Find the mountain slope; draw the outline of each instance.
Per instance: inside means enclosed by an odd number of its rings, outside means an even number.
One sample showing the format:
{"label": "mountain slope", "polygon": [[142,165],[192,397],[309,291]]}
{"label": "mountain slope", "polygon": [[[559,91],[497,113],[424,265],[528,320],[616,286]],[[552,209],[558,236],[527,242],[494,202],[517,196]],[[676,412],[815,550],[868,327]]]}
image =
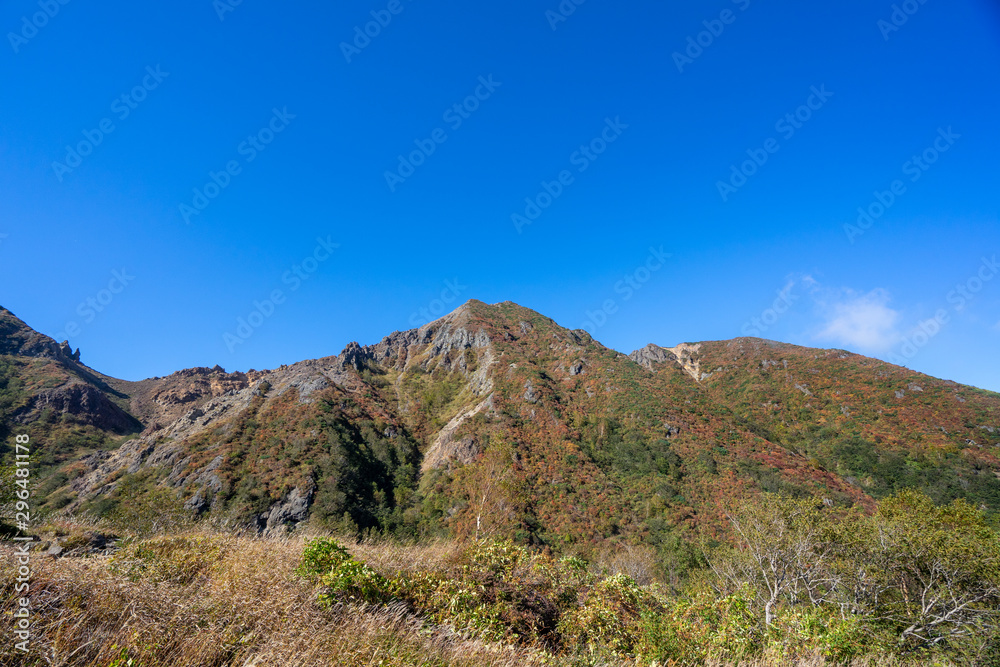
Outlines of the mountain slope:
{"label": "mountain slope", "polygon": [[[518,304],[469,302],[450,314],[415,330],[394,333],[374,345],[349,344],[340,355],[247,374],[200,367],[135,383],[108,378],[80,365],[79,355],[34,332],[4,310],[1,364],[5,364],[3,424],[32,429],[37,443],[60,441],[65,429],[83,429],[90,439],[71,448],[54,447],[40,490],[45,508],[117,516],[174,512],[275,533],[307,521],[327,529],[384,530],[402,534],[513,535],[527,542],[595,548],[608,541],[640,541],[678,554],[695,534],[724,539],[723,506],[745,495],[769,491],[821,498],[831,504],[871,506],[873,498],[905,485],[932,490],[938,499],[964,496],[998,511],[996,441],[1000,401],[998,395],[929,378],[860,356],[747,339],[664,348],[651,345],[627,357]],[[51,390],[90,397],[51,423]]]}
{"label": "mountain slope", "polygon": [[648,368],[673,372],[682,365],[695,370],[699,383],[711,397],[765,438],[810,458],[815,464],[836,473],[877,498],[902,488],[918,488],[941,503],[961,496],[994,512],[1000,509],[1000,394],[930,377],[910,370],[841,350],[820,350],[749,338],[686,345],[683,357],[652,345],[632,355],[644,357]]}
{"label": "mountain slope", "polygon": [[66,342],[59,344],[52,339],[36,332],[6,309],[0,308],[0,439],[0,456],[10,451],[9,436],[14,430],[47,440],[48,446],[35,452],[33,462],[43,476],[52,467],[66,460],[96,449],[106,449],[116,447],[124,437],[141,429],[141,423],[128,412],[128,396],[110,386],[107,378],[80,363],[80,350],[72,351]]}

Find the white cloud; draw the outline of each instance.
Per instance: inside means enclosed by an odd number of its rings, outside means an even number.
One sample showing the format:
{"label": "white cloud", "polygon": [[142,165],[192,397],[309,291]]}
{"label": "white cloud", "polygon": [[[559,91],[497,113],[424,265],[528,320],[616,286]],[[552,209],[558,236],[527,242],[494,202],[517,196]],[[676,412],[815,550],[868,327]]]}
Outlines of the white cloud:
{"label": "white cloud", "polygon": [[897,325],[901,314],[888,306],[891,297],[885,289],[877,288],[865,294],[860,294],[852,290],[843,290],[837,294],[826,295],[824,299],[818,300],[824,320],[823,329],[816,335],[818,339],[833,341],[850,348],[873,351],[884,351],[892,347],[901,337]]}

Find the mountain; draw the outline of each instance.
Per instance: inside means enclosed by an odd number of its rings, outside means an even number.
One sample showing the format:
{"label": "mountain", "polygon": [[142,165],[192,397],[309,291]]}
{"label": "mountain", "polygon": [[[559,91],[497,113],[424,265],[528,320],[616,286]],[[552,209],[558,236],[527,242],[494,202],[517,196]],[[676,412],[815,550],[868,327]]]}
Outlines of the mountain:
{"label": "mountain", "polygon": [[498,533],[539,544],[593,547],[609,541],[641,541],[670,552],[695,538],[725,539],[721,508],[730,501],[766,490],[819,498],[828,504],[872,506],[874,500],[902,487],[918,487],[940,502],[963,496],[994,513],[1000,510],[1000,395],[934,378],[840,350],[817,350],[750,338],[662,347],[653,344],[626,356],[517,304],[469,301],[452,313],[417,329],[391,334],[375,345],[349,344],[340,354],[263,371],[228,373],[219,367],[197,368],[136,382],[111,379],[83,365],[80,353],[37,333],[7,311],[0,311],[0,421],[4,430],[30,433],[37,453],[38,500],[45,510],[119,516],[145,508],[275,533],[305,522],[325,529],[465,536]]}
{"label": "mountain", "polygon": [[832,471],[876,498],[904,488],[917,488],[941,503],[960,496],[994,510],[1000,507],[1000,485],[997,481],[1000,438],[1000,415],[997,411],[998,394],[921,374],[901,367],[840,350],[818,350],[751,338],[686,345],[670,350],[651,345],[631,356],[653,371],[682,366],[718,404],[725,406],[755,433],[809,459],[815,465]]}
{"label": "mountain", "polygon": [[122,442],[123,437],[141,430],[141,423],[129,411],[128,397],[111,385],[114,381],[80,363],[80,350],[72,351],[66,342],[59,344],[50,338],[34,331],[6,309],[0,308],[0,436],[6,441],[13,430],[44,433],[49,444],[36,452],[32,461],[44,471],[55,464],[96,449],[113,448]]}

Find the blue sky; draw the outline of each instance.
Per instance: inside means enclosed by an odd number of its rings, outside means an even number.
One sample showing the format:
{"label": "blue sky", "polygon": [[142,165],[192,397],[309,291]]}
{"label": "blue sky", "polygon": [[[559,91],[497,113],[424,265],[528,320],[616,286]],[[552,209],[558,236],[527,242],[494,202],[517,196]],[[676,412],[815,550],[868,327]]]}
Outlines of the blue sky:
{"label": "blue sky", "polygon": [[1000,391],[1000,275],[991,263],[1000,251],[1000,125],[1000,8],[984,0],[886,2],[776,3],[747,0],[682,3],[532,0],[506,3],[433,3],[420,0],[287,3],[182,0],[164,5],[8,0],[0,13],[0,90],[0,302],[38,330],[81,347],[83,361],[108,374],[135,380],[201,364],[246,371],[337,353],[351,340],[370,343],[469,299],[519,302],[626,353],[640,346],[755,335],[809,346],[840,347],[896,361],[934,375]]}

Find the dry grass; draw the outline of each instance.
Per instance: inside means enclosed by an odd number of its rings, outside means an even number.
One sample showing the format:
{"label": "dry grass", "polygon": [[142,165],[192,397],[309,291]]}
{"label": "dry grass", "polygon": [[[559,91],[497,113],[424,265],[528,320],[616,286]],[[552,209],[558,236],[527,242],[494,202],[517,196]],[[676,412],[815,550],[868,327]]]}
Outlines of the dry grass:
{"label": "dry grass", "polygon": [[368,564],[376,570],[383,573],[407,573],[412,574],[435,569],[442,563],[453,560],[465,549],[461,544],[452,540],[434,540],[416,544],[401,544],[390,539],[375,539],[366,540],[356,545],[351,541],[341,540],[348,548],[352,555]]}
{"label": "dry grass", "polygon": [[[317,606],[315,590],[292,574],[302,552],[302,539],[275,540],[190,533],[183,538],[206,547],[207,563],[185,562],[176,569],[133,580],[107,557],[57,559],[35,555],[31,596],[35,617],[33,650],[27,657],[14,651],[9,639],[0,648],[0,665],[109,666],[124,656],[136,665],[190,667],[273,665],[300,667],[315,665],[367,666],[372,665],[484,665],[502,667],[534,663],[523,651],[471,641],[441,628],[428,628],[400,607],[376,609],[344,608],[325,610]],[[13,606],[14,575],[9,554],[4,552],[0,580],[3,608],[7,613]]]}
{"label": "dry grass", "polygon": [[[316,589],[294,574],[304,546],[304,537],[280,540],[189,531],[183,535],[156,538],[127,547],[115,557],[53,558],[35,553],[31,595],[34,617],[32,652],[26,656],[15,651],[9,633],[0,648],[0,665],[115,667],[145,667],[271,667],[413,665],[500,667],[547,664],[568,667],[626,666],[632,662],[606,662],[593,657],[553,658],[523,647],[509,647],[471,640],[443,627],[427,625],[402,606],[321,608],[316,601]],[[414,572],[431,569],[453,559],[462,547],[447,541],[408,546],[385,541],[368,541],[350,548],[354,555],[381,572]],[[7,615],[14,606],[14,574],[8,547],[4,547],[0,567],[0,604]],[[799,662],[797,667],[823,667],[828,664],[821,656]],[[858,662],[854,667],[889,667],[893,662]],[[123,557],[142,545],[145,560]],[[744,664],[748,667],[771,667],[779,662],[758,661]],[[145,570],[134,567],[143,561]]]}

